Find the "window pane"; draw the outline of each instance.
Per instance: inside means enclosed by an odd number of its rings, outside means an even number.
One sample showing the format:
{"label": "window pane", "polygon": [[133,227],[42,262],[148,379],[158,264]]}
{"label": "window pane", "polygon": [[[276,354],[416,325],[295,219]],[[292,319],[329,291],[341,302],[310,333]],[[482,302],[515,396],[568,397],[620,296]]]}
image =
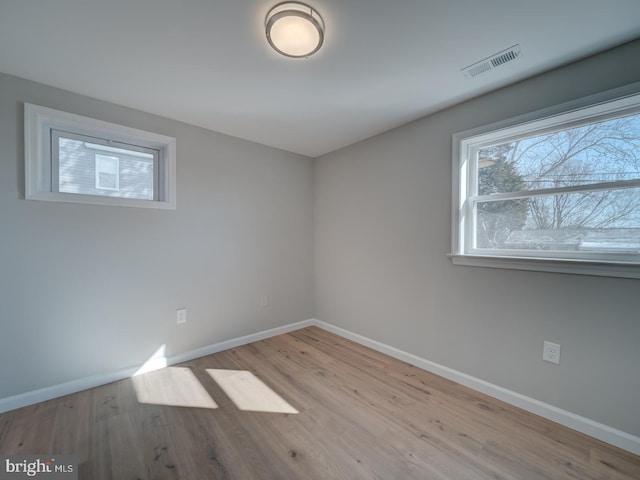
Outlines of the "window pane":
{"label": "window pane", "polygon": [[640,113],[568,129],[561,131],[482,148],[478,152],[478,195],[564,187],[568,186],[636,179],[640,178]]}
{"label": "window pane", "polygon": [[492,202],[478,202],[476,212],[476,248],[482,248],[509,250],[532,250],[590,252],[627,252],[640,253],[640,188],[534,197],[523,199]]}
{"label": "window pane", "polygon": [[154,200],[154,154],[97,144],[60,136],[58,140],[58,192],[130,198],[148,200]]}
{"label": "window pane", "polygon": [[115,190],[119,190],[119,157],[114,157],[97,154],[96,153],[95,158],[96,183],[95,187],[99,189]]}

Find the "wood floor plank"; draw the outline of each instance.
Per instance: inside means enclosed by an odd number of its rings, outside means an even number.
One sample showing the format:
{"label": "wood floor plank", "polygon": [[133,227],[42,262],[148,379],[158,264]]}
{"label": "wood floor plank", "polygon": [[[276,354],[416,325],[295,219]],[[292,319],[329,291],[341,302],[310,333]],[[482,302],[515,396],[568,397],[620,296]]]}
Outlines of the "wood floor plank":
{"label": "wood floor plank", "polygon": [[0,418],[0,446],[4,445],[6,438],[13,429],[13,425],[14,419],[19,410],[13,410],[15,411],[10,411],[4,414]]}
{"label": "wood floor plank", "polygon": [[617,478],[627,477],[640,479],[640,464],[637,457],[626,452],[613,451],[611,447],[604,444],[600,446],[596,445],[591,448],[591,452],[589,465],[595,468],[596,471],[604,473],[613,474]]}
{"label": "wood floor plank", "polygon": [[5,455],[24,454],[43,454],[50,453],[57,409],[61,399],[56,399],[25,407],[16,411],[13,422],[0,447],[0,452]]}
{"label": "wood floor plank", "polygon": [[[539,480],[640,480],[640,458],[537,416],[340,337],[314,326],[183,363],[218,405],[218,409],[193,408],[139,403],[132,380],[128,379],[0,415],[0,454],[38,453],[75,454],[79,459],[79,478],[94,480],[307,479],[452,480]],[[206,372],[207,368],[250,371],[297,410],[298,414],[240,411]],[[172,382],[171,375],[157,375],[161,381]]]}
{"label": "wood floor plank", "polygon": [[73,394],[61,398],[58,404],[51,441],[51,445],[49,453],[57,452],[59,454],[72,455],[76,455],[80,463],[88,461],[90,454],[89,450],[93,410],[90,401],[90,395],[78,394]]}

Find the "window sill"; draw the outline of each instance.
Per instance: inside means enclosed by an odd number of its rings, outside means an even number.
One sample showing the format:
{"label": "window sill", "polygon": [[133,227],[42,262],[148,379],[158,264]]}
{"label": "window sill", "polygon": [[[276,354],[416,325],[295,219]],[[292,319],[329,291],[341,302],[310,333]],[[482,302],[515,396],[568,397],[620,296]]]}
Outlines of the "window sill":
{"label": "window sill", "polygon": [[611,277],[640,279],[640,265],[636,264],[592,261],[515,257],[500,257],[472,255],[450,254],[449,256],[455,265],[508,269],[562,273]]}
{"label": "window sill", "polygon": [[36,200],[54,202],[72,203],[107,206],[132,207],[171,210],[176,210],[175,199],[173,203],[168,201],[156,201],[126,198],[124,197],[114,197],[94,195],[76,194],[57,192],[30,192],[25,195],[25,200]]}

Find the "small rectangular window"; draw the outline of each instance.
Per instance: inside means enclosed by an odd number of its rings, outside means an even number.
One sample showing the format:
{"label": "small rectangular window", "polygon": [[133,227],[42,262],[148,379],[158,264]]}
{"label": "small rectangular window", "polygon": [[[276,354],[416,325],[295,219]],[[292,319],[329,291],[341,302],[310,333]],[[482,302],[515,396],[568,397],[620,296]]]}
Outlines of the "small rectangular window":
{"label": "small rectangular window", "polygon": [[25,104],[25,143],[26,199],[159,208],[175,208],[175,139],[155,134],[33,105]]}
{"label": "small rectangular window", "polygon": [[[525,121],[515,120],[454,135],[454,183],[453,258],[455,263],[480,264],[510,268],[509,262],[537,270],[536,263],[544,265],[544,270],[562,271],[565,266],[582,265],[579,272],[640,277],[640,96],[635,85],[631,94],[606,99],[611,93],[555,108],[555,113],[538,112]],[[596,267],[589,272],[586,263]]]}

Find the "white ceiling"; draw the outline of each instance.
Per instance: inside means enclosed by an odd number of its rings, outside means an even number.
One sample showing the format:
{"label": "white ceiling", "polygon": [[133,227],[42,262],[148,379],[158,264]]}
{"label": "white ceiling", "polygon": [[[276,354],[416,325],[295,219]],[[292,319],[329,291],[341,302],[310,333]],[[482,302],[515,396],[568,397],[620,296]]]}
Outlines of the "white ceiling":
{"label": "white ceiling", "polygon": [[[264,16],[277,0],[0,0],[0,71],[39,82],[301,154],[316,157],[472,97],[639,37],[640,33],[640,0],[307,0],[319,11],[326,23],[325,45],[310,59],[290,59],[277,55],[268,45],[264,35]],[[520,44],[523,55],[519,60],[472,79],[464,76],[460,69],[516,44]]]}

